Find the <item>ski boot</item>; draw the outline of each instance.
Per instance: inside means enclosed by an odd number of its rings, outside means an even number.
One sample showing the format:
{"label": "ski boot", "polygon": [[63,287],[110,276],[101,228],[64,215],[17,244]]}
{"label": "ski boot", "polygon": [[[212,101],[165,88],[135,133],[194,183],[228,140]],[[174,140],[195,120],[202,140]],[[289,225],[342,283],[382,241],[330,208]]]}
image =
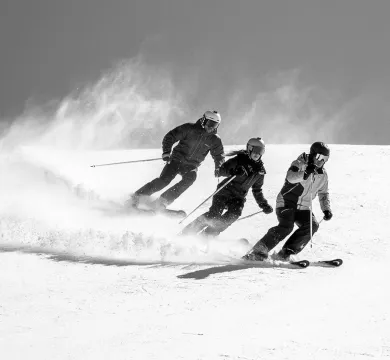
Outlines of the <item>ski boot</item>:
{"label": "ski boot", "polygon": [[168,200],[162,197],[157,198],[152,204],[153,211],[154,210],[158,212],[160,211],[163,212],[169,204]]}
{"label": "ski boot", "polygon": [[140,200],[140,195],[136,194],[132,194],[129,199],[125,201],[125,208],[130,209],[138,209],[139,204]]}
{"label": "ski boot", "polygon": [[209,238],[213,238],[217,237],[220,233],[221,232],[211,226],[206,226],[208,227],[204,228],[200,234],[204,236]]}
{"label": "ski boot", "polygon": [[287,248],[282,248],[280,251],[272,256],[273,260],[286,261],[288,261],[287,262],[292,260],[291,257],[291,255],[295,254],[289,249]]}
{"label": "ski boot", "polygon": [[267,259],[268,257],[268,250],[265,245],[261,244],[257,244],[251,251],[242,257],[243,260],[258,261],[263,261]]}
{"label": "ski boot", "polygon": [[268,257],[267,255],[262,253],[256,252],[249,252],[249,253],[243,256],[242,258],[243,260],[256,261],[265,261]]}

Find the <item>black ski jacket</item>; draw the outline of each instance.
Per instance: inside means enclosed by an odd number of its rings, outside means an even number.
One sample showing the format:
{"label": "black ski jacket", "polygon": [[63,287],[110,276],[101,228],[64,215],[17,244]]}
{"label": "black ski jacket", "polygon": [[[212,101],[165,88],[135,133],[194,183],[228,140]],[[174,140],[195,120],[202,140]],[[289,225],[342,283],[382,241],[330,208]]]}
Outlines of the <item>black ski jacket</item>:
{"label": "black ski jacket", "polygon": [[225,184],[231,177],[234,172],[234,170],[240,167],[244,167],[248,175],[244,175],[238,176],[219,192],[217,195],[227,196],[241,198],[245,198],[250,188],[252,188],[253,195],[257,203],[261,208],[268,205],[268,203],[263,194],[262,188],[264,181],[264,176],[266,173],[263,162],[261,160],[256,162],[249,158],[246,151],[239,151],[236,156],[226,161],[221,167],[219,172],[219,176],[228,176],[228,178],[223,180],[218,186],[217,188],[219,188]]}
{"label": "black ski jacket", "polygon": [[195,123],[186,123],[175,128],[167,133],[163,139],[162,144],[162,149],[163,153],[170,153],[175,142],[179,142],[174,148],[171,157],[172,160],[197,167],[202,163],[209,152],[210,152],[215,164],[215,168],[218,169],[224,163],[224,149],[221,139],[217,133],[217,129],[211,133],[207,133],[205,129],[201,125],[201,121],[200,119]]}

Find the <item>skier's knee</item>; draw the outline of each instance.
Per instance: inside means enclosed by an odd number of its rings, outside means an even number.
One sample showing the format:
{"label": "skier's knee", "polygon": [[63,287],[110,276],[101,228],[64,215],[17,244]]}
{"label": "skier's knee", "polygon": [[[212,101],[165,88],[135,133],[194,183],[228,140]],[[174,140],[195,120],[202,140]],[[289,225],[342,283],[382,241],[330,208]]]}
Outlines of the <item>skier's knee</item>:
{"label": "skier's knee", "polygon": [[171,181],[171,179],[170,178],[162,177],[161,177],[157,180],[159,180],[160,186],[162,186],[162,188],[163,188],[169,185]]}
{"label": "skier's knee", "polygon": [[190,171],[183,176],[183,180],[186,184],[191,185],[194,183],[197,177],[197,172],[195,171]]}
{"label": "skier's knee", "polygon": [[279,226],[275,228],[270,229],[272,230],[271,231],[278,240],[281,240],[288,236],[293,230],[294,228],[294,226],[290,226],[284,227]]}

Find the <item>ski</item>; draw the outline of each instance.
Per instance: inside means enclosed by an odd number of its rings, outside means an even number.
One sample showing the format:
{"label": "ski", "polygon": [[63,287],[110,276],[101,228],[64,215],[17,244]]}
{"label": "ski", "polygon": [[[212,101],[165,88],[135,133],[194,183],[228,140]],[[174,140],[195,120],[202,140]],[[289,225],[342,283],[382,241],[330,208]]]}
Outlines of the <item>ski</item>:
{"label": "ski", "polygon": [[301,260],[299,261],[289,261],[288,263],[292,265],[302,267],[300,268],[305,268],[309,266],[310,264],[311,263],[307,260]]}
{"label": "ski", "polygon": [[305,268],[309,266],[326,267],[338,267],[342,265],[343,264],[343,260],[338,258],[339,259],[325,260],[311,261],[307,260],[293,261],[289,261],[290,264]]}
{"label": "ski", "polygon": [[311,265],[314,266],[322,266],[337,267],[341,266],[343,264],[343,260],[339,258],[335,259],[329,260],[323,260],[315,261],[311,262]]}
{"label": "ski", "polygon": [[181,210],[165,209],[161,211],[156,211],[156,214],[160,214],[159,213],[177,217],[182,218],[186,217],[187,215],[185,211],[183,210]]}
{"label": "ski", "polygon": [[136,212],[143,214],[156,215],[166,215],[176,217],[183,218],[187,216],[186,212],[182,210],[164,209],[159,210],[149,209],[142,209],[136,208],[135,211]]}
{"label": "ski", "polygon": [[306,260],[294,261],[290,261],[289,263],[300,267],[305,268],[309,266],[326,267],[338,267],[342,265],[343,264],[343,260],[338,258],[339,259],[325,260],[312,261]]}
{"label": "ski", "polygon": [[310,266],[325,267],[338,267],[343,264],[343,260],[338,258],[339,259],[325,260],[312,261],[306,260],[290,261],[274,260],[270,259],[260,260],[248,260],[242,259],[237,264],[244,264],[248,265],[252,263],[255,265],[259,265],[264,264],[264,266],[277,266],[287,267],[292,265],[294,267],[306,268]]}
{"label": "ski", "polygon": [[186,212],[182,210],[164,209],[160,209],[158,210],[150,208],[151,209],[145,209],[133,207],[127,207],[122,205],[114,204],[115,206],[104,207],[96,209],[106,213],[106,214],[119,216],[126,215],[143,215],[148,216],[165,215],[173,217],[183,218],[187,216]]}
{"label": "ski", "polygon": [[274,260],[270,258],[262,260],[249,260],[241,258],[242,259],[232,259],[232,263],[238,265],[247,265],[251,266],[252,265],[262,267],[272,267],[293,268],[297,267],[301,268],[305,268],[309,266],[310,265],[310,261],[306,260],[292,261]]}

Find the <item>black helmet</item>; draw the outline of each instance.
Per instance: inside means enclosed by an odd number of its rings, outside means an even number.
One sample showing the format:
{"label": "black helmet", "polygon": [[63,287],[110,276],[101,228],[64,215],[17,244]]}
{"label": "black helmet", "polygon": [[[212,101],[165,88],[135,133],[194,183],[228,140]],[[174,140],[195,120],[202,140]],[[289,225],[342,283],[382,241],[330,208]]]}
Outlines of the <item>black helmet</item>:
{"label": "black helmet", "polygon": [[322,142],[315,142],[311,145],[310,150],[310,155],[314,156],[318,154],[319,154],[330,157],[330,150],[327,144],[326,144]]}

